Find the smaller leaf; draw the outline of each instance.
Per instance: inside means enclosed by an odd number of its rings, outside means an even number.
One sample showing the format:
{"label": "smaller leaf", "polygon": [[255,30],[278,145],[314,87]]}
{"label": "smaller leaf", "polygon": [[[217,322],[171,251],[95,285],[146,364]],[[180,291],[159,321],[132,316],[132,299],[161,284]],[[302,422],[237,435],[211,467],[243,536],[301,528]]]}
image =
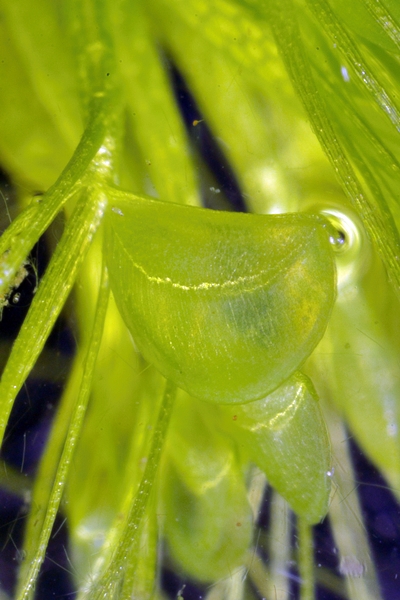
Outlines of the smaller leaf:
{"label": "smaller leaf", "polygon": [[269,216],[225,213],[139,198],[126,195],[113,203],[108,219],[108,260],[112,285],[117,305],[141,352],[167,378],[197,398],[223,403],[251,401],[266,395],[287,379],[310,354],[324,333],[335,298],[335,268],[329,237],[333,233],[324,219],[313,215],[295,214]]}
{"label": "smaller leaf", "polygon": [[219,480],[208,487],[205,481],[203,494],[193,495],[178,477],[175,469],[171,466],[167,473],[168,479],[165,495],[165,505],[163,509],[167,516],[165,526],[170,549],[174,558],[189,575],[201,581],[214,581],[230,575],[234,569],[242,565],[251,542],[252,527],[251,512],[247,499],[242,473],[237,470],[231,470],[223,474]]}
{"label": "smaller leaf", "polygon": [[245,405],[217,407],[221,415],[217,421],[223,429],[236,439],[247,455],[266,475],[269,482],[287,501],[295,512],[309,523],[315,523],[325,516],[328,508],[331,461],[329,440],[316,393],[310,380],[300,373],[296,373],[277,390],[265,398]]}
{"label": "smaller leaf", "polygon": [[191,400],[182,391],[176,399],[168,441],[168,462],[164,475],[163,492],[166,536],[173,556],[184,570],[197,579],[204,581],[213,581],[230,575],[234,569],[243,564],[252,539],[252,512],[249,504],[242,470],[237,462],[234,444],[225,435],[221,435],[209,426],[203,416],[205,404]]}

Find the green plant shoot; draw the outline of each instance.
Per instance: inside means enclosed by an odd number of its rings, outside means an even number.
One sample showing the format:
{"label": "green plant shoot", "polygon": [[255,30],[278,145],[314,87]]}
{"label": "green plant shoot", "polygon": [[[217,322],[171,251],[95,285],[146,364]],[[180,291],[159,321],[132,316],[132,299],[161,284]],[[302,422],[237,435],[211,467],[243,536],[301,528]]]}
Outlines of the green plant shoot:
{"label": "green plant shoot", "polygon": [[[21,297],[35,243],[47,244],[51,258],[14,340],[4,339],[0,400],[0,436],[3,454],[1,490],[24,499],[27,514],[22,545],[2,597],[23,600],[42,599],[43,567],[53,560],[50,547],[58,535],[57,514],[68,527],[67,560],[77,600],[164,600],[169,595],[185,599],[185,586],[170,592],[161,575],[165,569],[204,587],[206,600],[288,599],[294,567],[299,575],[299,600],[314,600],[317,584],[349,600],[382,600],[357,492],[348,439],[352,435],[399,499],[400,465],[400,310],[399,161],[400,103],[400,9],[396,0],[64,0],[0,0],[0,166],[11,183],[0,190],[5,203],[0,242],[0,308],[3,324],[13,321],[13,293]],[[50,333],[64,315],[77,342],[76,356],[64,363],[65,384],[34,476],[12,463],[7,448],[26,382],[41,380],[43,363],[50,382],[57,379]],[[329,516],[338,568],[328,571],[315,566],[313,528]],[[232,209],[235,202],[249,214],[201,207]],[[269,529],[264,527],[265,512],[270,511]],[[297,525],[293,539],[290,515]]]}

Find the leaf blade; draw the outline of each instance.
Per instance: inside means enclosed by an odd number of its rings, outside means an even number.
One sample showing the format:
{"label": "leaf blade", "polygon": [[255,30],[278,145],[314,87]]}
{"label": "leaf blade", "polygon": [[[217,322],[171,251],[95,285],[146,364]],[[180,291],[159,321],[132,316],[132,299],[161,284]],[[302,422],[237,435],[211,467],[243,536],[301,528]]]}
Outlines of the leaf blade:
{"label": "leaf blade", "polygon": [[132,197],[128,200],[118,199],[108,217],[108,258],[111,280],[118,307],[144,357],[158,368],[162,374],[195,397],[217,402],[247,402],[261,397],[274,389],[290,376],[312,351],[324,333],[335,296],[335,265],[324,221],[312,215],[297,215],[274,216],[225,213]]}

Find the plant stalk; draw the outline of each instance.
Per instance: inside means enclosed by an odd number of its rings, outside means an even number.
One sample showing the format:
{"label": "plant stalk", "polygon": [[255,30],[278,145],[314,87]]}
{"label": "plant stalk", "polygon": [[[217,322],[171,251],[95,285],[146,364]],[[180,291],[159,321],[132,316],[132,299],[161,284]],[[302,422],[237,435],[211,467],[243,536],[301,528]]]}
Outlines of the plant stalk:
{"label": "plant stalk", "polygon": [[83,423],[90,396],[95,368],[102,337],[109,296],[109,284],[107,270],[104,266],[93,327],[90,341],[83,367],[84,371],[79,394],[75,405],[63,451],[61,456],[40,534],[37,544],[31,545],[33,556],[28,552],[26,559],[28,570],[21,569],[23,576],[19,593],[17,595],[18,600],[27,600],[31,597],[40,568],[45,556],[47,546],[61,501],[68,473],[73,457],[74,452]]}
{"label": "plant stalk", "polygon": [[314,563],[314,552],[312,528],[304,519],[298,518],[297,524],[298,540],[299,547],[298,552],[298,564],[301,581],[300,588],[300,600],[315,600]]}
{"label": "plant stalk", "polygon": [[[171,414],[177,390],[176,385],[167,380],[161,405],[153,437],[150,451],[142,479],[137,492],[132,501],[126,521],[126,525],[116,550],[106,570],[92,589],[88,597],[92,600],[99,600],[104,598],[106,593],[110,595],[106,596],[111,599],[115,591],[121,583],[126,571],[126,562],[132,556],[139,538],[140,528],[148,506],[150,496],[156,477],[166,437]],[[128,569],[129,577],[132,581],[125,579],[123,586],[126,595],[133,586],[133,575],[132,570]]]}

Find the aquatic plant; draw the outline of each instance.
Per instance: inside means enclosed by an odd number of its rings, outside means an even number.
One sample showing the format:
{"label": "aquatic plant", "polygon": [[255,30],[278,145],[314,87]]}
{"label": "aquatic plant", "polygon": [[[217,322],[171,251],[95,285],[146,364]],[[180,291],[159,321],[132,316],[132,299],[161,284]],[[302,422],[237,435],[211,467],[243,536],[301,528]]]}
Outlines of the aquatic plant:
{"label": "aquatic plant", "polygon": [[[299,572],[301,600],[314,598],[316,580],[352,599],[379,599],[380,593],[354,484],[345,425],[397,495],[400,488],[400,452],[398,426],[398,383],[400,266],[398,180],[400,10],[393,0],[282,0],[186,0],[117,0],[3,1],[0,16],[0,160],[18,192],[19,213],[0,238],[2,320],[10,318],[11,302],[29,271],[31,249],[62,215],[62,231],[4,367],[0,385],[0,436],[3,440],[13,403],[39,357],[71,292],[78,348],[32,487],[16,593],[18,600],[32,598],[58,511],[67,517],[69,553],[78,598],[163,598],[159,568],[167,562],[187,577],[211,585],[207,599],[260,597],[288,598],[292,560]],[[241,214],[200,207],[229,208],[229,190],[219,183],[195,141],[211,131],[241,189]],[[318,575],[313,554],[312,526],[325,518],[328,512],[346,591],[335,574]],[[265,541],[267,564],[258,554],[261,533],[257,521],[266,484],[271,488],[271,527]],[[185,123],[182,113],[191,106],[178,107],[180,77],[197,102]],[[297,553],[292,547],[289,508],[296,514]],[[10,488],[10,470],[4,472],[3,485]]]}

